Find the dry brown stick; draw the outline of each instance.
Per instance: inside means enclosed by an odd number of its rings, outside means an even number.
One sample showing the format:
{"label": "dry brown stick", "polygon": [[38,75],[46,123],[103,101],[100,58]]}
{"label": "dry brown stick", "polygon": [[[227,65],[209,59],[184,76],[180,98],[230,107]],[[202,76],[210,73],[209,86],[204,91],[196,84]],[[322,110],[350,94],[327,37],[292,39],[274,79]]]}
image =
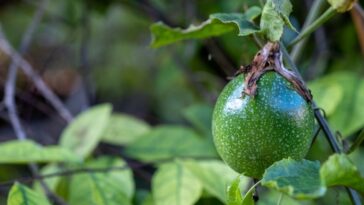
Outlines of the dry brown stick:
{"label": "dry brown stick", "polygon": [[[0,38],[0,48],[4,53],[10,57],[16,66],[13,67],[20,67],[27,76],[31,79],[34,84],[44,97],[44,98],[48,100],[56,110],[62,118],[68,122],[71,122],[73,119],[71,112],[67,109],[60,99],[55,95],[45,83],[41,77],[36,73],[31,65],[17,52],[13,48],[5,37],[1,31]],[[14,93],[14,88],[10,88],[13,90],[10,92]],[[9,75],[11,74],[9,69]],[[16,73],[16,71],[12,71]],[[14,81],[16,80],[11,80]]]}
{"label": "dry brown stick", "polygon": [[266,67],[269,57],[274,46],[274,44],[272,43],[267,43],[255,56],[251,65],[251,69],[247,74],[245,78],[244,85],[244,94],[246,94],[250,96],[254,96],[256,94],[257,86],[257,82],[262,75],[270,69],[269,67]]}
{"label": "dry brown stick", "polygon": [[361,50],[363,57],[364,55],[364,12],[360,5],[357,3],[356,3],[353,8],[350,12],[352,19],[354,23],[360,45]]}
{"label": "dry brown stick", "polygon": [[278,73],[290,82],[298,93],[300,93],[301,96],[304,97],[307,102],[311,102],[312,101],[312,97],[311,93],[306,87],[303,82],[294,72],[289,70],[284,67],[283,63],[282,54],[279,48],[274,54],[274,61],[275,65],[274,68],[277,73]]}
{"label": "dry brown stick", "polygon": [[[10,121],[12,125],[16,135],[19,140],[25,140],[27,137],[24,129],[20,121],[15,104],[15,95],[16,79],[17,75],[18,65],[21,59],[17,58],[11,58],[12,62],[9,67],[7,79],[5,85],[4,104],[7,109]],[[31,41],[32,36],[34,32],[39,24],[44,14],[44,10],[49,0],[43,0],[39,6],[32,20],[23,36],[20,48],[20,52],[24,53],[27,49]],[[63,205],[67,204],[52,192],[43,180],[40,180],[41,185],[45,192],[48,197],[58,204]],[[7,48],[2,50],[11,57],[12,57],[11,53],[6,52],[11,50],[11,48],[0,28],[0,48]],[[39,176],[38,166],[35,164],[29,164],[29,168],[34,176]]]}
{"label": "dry brown stick", "polygon": [[[261,76],[268,71],[274,70],[275,71],[291,83],[297,92],[308,102],[312,101],[312,96],[310,92],[304,85],[303,81],[293,72],[287,69],[283,66],[282,55],[280,49],[279,43],[274,43],[268,42],[255,56],[253,61],[249,68],[249,72],[246,72],[246,76],[244,82],[244,94],[254,97],[256,93],[257,89],[257,83]],[[240,72],[244,72],[246,67],[242,67]]]}

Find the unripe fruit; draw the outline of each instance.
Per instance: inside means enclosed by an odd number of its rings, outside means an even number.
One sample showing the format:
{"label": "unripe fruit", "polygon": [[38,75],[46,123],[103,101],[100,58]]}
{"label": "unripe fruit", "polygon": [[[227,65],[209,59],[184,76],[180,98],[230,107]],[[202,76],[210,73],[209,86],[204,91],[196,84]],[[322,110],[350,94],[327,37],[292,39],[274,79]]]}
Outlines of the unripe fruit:
{"label": "unripe fruit", "polygon": [[296,92],[291,83],[274,71],[269,71],[261,76],[257,83],[257,92],[255,96],[243,95],[244,85],[244,76],[240,75],[227,84],[218,99],[214,109],[212,124],[212,129],[215,145],[219,154],[226,163],[234,170],[247,176],[255,178],[261,178],[265,169],[275,162],[285,158],[302,159],[307,153],[313,138],[314,126],[314,117],[312,108],[301,95]]}

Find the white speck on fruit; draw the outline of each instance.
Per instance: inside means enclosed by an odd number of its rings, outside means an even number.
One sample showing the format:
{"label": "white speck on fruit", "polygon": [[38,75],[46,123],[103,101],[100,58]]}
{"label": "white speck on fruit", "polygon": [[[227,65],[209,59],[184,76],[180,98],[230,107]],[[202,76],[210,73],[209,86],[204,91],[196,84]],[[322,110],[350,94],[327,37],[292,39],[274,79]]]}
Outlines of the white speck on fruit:
{"label": "white speck on fruit", "polygon": [[237,99],[232,100],[227,103],[226,108],[228,111],[235,112],[237,110],[239,110],[243,108],[247,103],[247,102],[246,98],[242,99],[241,98],[237,98]]}

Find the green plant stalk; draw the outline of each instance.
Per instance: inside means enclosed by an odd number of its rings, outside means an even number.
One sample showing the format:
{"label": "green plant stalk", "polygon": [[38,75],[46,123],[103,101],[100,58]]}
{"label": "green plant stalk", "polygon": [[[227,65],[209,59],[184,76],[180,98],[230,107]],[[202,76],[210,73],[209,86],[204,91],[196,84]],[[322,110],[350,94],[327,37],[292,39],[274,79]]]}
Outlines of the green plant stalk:
{"label": "green plant stalk", "polygon": [[[302,30],[304,30],[318,17],[323,6],[326,1],[324,0],[315,0],[310,10],[302,27]],[[304,47],[307,40],[307,39],[308,38],[304,39],[293,47],[290,55],[294,62],[298,62],[297,61],[302,52]]]}
{"label": "green plant stalk", "polygon": [[282,204],[284,194],[282,193],[281,193],[278,199],[277,204],[277,205],[281,205],[281,202]]}
{"label": "green plant stalk", "polygon": [[355,149],[359,147],[362,142],[363,144],[364,138],[364,128],[363,128],[356,139],[355,140],[353,144],[352,144],[350,148],[347,152],[347,154],[349,154],[355,150]]}
{"label": "green plant stalk", "polygon": [[308,36],[309,35],[319,27],[327,21],[337,13],[337,12],[333,7],[329,7],[321,16],[301,32],[289,45],[290,46],[291,46],[297,43]]}
{"label": "green plant stalk", "polygon": [[257,182],[251,187],[250,188],[246,193],[244,197],[243,198],[243,203],[244,201],[246,196],[247,196],[254,191],[254,190],[261,182],[261,180],[260,180]]}

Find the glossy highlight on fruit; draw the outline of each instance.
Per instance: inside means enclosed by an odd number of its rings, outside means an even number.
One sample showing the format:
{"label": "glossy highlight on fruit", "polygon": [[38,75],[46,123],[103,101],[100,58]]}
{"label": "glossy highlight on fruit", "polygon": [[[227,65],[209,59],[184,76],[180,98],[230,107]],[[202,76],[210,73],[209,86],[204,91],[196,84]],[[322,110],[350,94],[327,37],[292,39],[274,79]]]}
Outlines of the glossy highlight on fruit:
{"label": "glossy highlight on fruit", "polygon": [[229,82],[220,95],[214,109],[212,124],[212,129],[215,145],[219,154],[226,163],[236,171],[250,177],[257,178],[261,178],[264,170],[276,161],[290,157],[294,159],[302,159],[307,153],[313,138],[314,126],[314,117],[312,107],[305,100],[302,96],[297,93],[289,82],[276,72],[270,71],[262,76],[258,81],[258,88],[257,93],[254,97],[242,94],[244,87],[244,78],[243,74],[238,76],[230,82]]}

